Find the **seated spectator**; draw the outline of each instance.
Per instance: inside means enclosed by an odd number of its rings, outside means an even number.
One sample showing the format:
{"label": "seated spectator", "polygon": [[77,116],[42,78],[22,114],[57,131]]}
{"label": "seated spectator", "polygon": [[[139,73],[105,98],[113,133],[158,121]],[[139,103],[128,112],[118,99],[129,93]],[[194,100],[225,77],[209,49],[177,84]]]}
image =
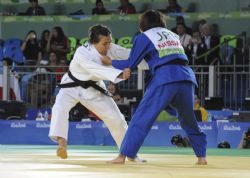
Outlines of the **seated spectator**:
{"label": "seated spectator", "polygon": [[41,48],[40,50],[38,39],[37,41],[37,36],[35,31],[32,30],[28,32],[25,39],[23,41],[21,47],[22,52],[23,50],[23,54],[26,60],[27,60],[26,63],[30,65],[35,65],[39,64],[42,57]]}
{"label": "seated spectator", "polygon": [[120,0],[120,7],[119,5],[118,9],[121,15],[122,14],[134,14],[136,13],[136,9],[134,5],[133,4],[128,1],[130,0]]}
{"label": "seated spectator", "polygon": [[[203,35],[202,40],[206,46],[207,50],[208,50],[212,49],[220,44],[220,41],[218,36],[212,35],[211,26],[206,23],[201,28],[202,31],[201,32]],[[215,50],[210,53],[209,54],[207,57],[207,61],[206,61],[208,65],[211,65],[215,63],[215,62],[219,60],[220,53],[220,49],[218,46]]]}
{"label": "seated spectator", "polygon": [[202,31],[202,26],[208,22],[204,19],[200,20],[198,22],[198,30],[201,36],[203,36],[204,35]]}
{"label": "seated spectator", "polygon": [[59,60],[63,59],[67,60],[67,54],[70,50],[70,44],[68,39],[65,35],[61,27],[57,26],[53,28],[51,33],[50,34],[49,39],[47,45],[47,51],[51,52],[52,51],[56,53],[58,61]]}
{"label": "seated spectator", "polygon": [[[59,69],[57,62],[56,63],[57,59],[56,56],[54,52],[51,52],[49,55],[49,62],[46,60],[41,60],[39,64],[33,68],[31,69],[34,70],[30,73],[23,75],[20,81],[21,97],[22,100],[26,102],[28,102],[30,98],[29,98],[31,94],[30,93],[31,90],[30,90],[29,86],[32,85],[34,89],[34,81],[37,77],[39,75],[44,77],[42,78],[37,78],[43,80],[48,79],[50,83],[50,84],[53,88],[55,85],[55,78],[54,76],[49,74],[46,76],[45,77],[45,73],[50,72],[56,72],[55,67],[58,67]],[[36,80],[38,81],[36,82],[42,82],[40,81]],[[50,66],[54,66],[53,68]],[[43,75],[40,74],[43,73]]]}
{"label": "seated spectator", "polygon": [[202,121],[203,122],[207,122],[208,120],[208,113],[206,109],[202,107],[201,108],[200,101],[200,100],[197,95],[195,95],[194,100],[194,110],[200,110],[202,118],[201,117]]}
{"label": "seated spectator", "polygon": [[123,97],[119,94],[119,88],[115,84],[110,82],[107,88],[110,94],[112,94],[112,97],[117,104],[121,104],[125,102],[124,101]]}
{"label": "seated spectator", "polygon": [[[55,80],[52,81],[56,83],[54,84],[59,84],[63,76],[67,71],[68,73],[68,65],[66,60],[64,59],[59,60],[59,63],[58,61],[55,53],[54,52],[50,52],[49,57],[49,61],[50,61],[48,66],[49,66],[48,70],[52,72],[55,72],[55,74],[53,75]],[[55,87],[55,85],[53,85],[53,97],[54,97],[57,95],[60,89],[59,87]],[[52,98],[54,99],[56,98],[54,98]]]}
{"label": "seated spectator", "polygon": [[65,59],[61,59],[60,61],[59,59],[59,62],[57,66],[58,66],[55,70],[56,74],[57,72],[56,77],[56,83],[60,83],[61,80],[63,76],[67,71],[68,73],[68,65],[66,60]]}
{"label": "seated spectator", "polygon": [[64,59],[58,60],[56,55],[55,52],[50,52],[49,55],[49,61],[47,65],[45,66],[45,70],[48,72],[55,72],[55,74],[53,74],[53,78],[54,78],[56,83],[60,83],[62,77],[64,73],[68,72],[68,68],[67,61]]}
{"label": "seated spectator", "polygon": [[58,62],[57,57],[55,52],[51,51],[49,54],[48,62],[46,66],[46,70],[49,72],[55,72],[57,67],[58,67]]}
{"label": "seated spectator", "polygon": [[29,16],[36,15],[46,15],[45,11],[43,7],[39,6],[38,1],[39,0],[29,0],[31,6],[26,10],[26,15],[31,15]]}
{"label": "seated spectator", "polygon": [[182,8],[177,2],[177,0],[168,0],[168,7],[167,5],[166,10],[163,11],[166,13],[181,13],[182,12]]}
{"label": "seated spectator", "polygon": [[206,46],[202,40],[199,32],[194,32],[192,37],[191,42],[187,47],[186,49],[186,53],[189,59],[189,64],[194,65],[205,65],[205,59],[204,57],[197,59],[197,57],[203,54],[207,51]]}
{"label": "seated spectator", "polygon": [[190,35],[192,35],[192,30],[193,32],[192,28],[188,27],[185,25],[185,21],[183,17],[184,16],[177,16],[176,19],[176,27],[172,28],[171,31],[175,33],[177,33],[177,24],[181,23],[184,24],[186,33]]}
{"label": "seated spectator", "polygon": [[49,58],[49,54],[47,50],[47,44],[49,39],[50,33],[50,31],[48,30],[44,30],[42,33],[39,45],[41,49],[42,54],[42,58],[43,60],[47,60],[47,62]]}
{"label": "seated spectator", "polygon": [[189,34],[186,33],[185,26],[183,23],[179,23],[178,25],[177,23],[177,33],[179,36],[180,41],[184,49],[185,51],[187,47],[190,43],[192,38]]}
{"label": "seated spectator", "polygon": [[96,15],[107,14],[107,12],[102,1],[103,0],[96,0],[96,7],[92,9],[92,15]]}
{"label": "seated spectator", "polygon": [[54,72],[52,75],[52,86],[53,94],[54,94],[58,93],[59,89],[60,88],[56,88],[56,84],[60,83],[61,80],[63,76],[67,71],[68,73],[68,68],[67,61],[64,59],[59,60],[59,62],[58,62],[56,54],[54,52],[50,52],[49,55],[49,62],[47,71]]}

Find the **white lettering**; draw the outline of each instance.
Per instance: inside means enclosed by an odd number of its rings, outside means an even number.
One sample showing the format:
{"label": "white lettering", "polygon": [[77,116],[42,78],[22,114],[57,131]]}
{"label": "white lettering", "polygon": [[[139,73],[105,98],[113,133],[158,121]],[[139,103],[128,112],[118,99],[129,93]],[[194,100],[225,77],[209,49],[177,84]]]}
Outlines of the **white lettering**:
{"label": "white lettering", "polygon": [[223,127],[224,130],[231,131],[241,131],[241,127],[239,126],[227,126],[227,125]]}
{"label": "white lettering", "polygon": [[26,124],[25,123],[17,122],[12,122],[10,125],[11,128],[26,128]]}
{"label": "white lettering", "polygon": [[158,125],[153,125],[151,129],[152,130],[158,130],[159,129]]}
{"label": "white lettering", "polygon": [[50,124],[45,122],[41,122],[43,123],[36,123],[36,127],[39,128],[49,128],[50,126]]}
{"label": "white lettering", "polygon": [[182,129],[180,125],[178,124],[175,125],[171,124],[169,126],[169,130],[181,130]]}
{"label": "white lettering", "polygon": [[92,125],[90,124],[76,124],[76,128],[79,129],[92,128]]}
{"label": "white lettering", "polygon": [[210,125],[211,126],[205,125],[201,126],[199,126],[201,130],[213,130],[212,126]]}

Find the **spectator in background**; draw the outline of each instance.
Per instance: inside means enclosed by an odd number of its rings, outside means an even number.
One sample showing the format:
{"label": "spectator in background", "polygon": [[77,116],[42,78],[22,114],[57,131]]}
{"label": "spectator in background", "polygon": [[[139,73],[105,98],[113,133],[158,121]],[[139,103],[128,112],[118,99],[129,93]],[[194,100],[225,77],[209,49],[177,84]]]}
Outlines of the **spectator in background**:
{"label": "spectator in background", "polygon": [[111,82],[110,82],[107,88],[110,94],[112,94],[112,97],[117,104],[125,103],[124,102],[124,101],[123,97],[119,94],[119,90],[118,86]]}
{"label": "spectator in background", "polygon": [[31,6],[26,10],[26,14],[31,16],[34,15],[46,15],[45,11],[43,7],[39,6],[38,1],[39,0],[29,0]]}
{"label": "spectator in background", "polygon": [[163,12],[168,13],[181,13],[182,12],[182,8],[177,2],[177,0],[168,0],[168,6],[167,6],[165,11]]}
{"label": "spectator in background", "polygon": [[49,56],[48,60],[49,58],[48,63],[48,71],[51,72],[56,72],[56,68],[58,67],[58,62],[57,58],[56,53],[51,51],[49,54]]}
{"label": "spectator in background", "polygon": [[134,5],[133,4],[128,1],[130,0],[120,0],[120,7],[119,5],[118,9],[121,15],[122,14],[134,14],[136,13],[136,9]]}
{"label": "spectator in background", "polygon": [[185,21],[183,17],[184,16],[177,16],[176,19],[176,27],[172,28],[171,31],[175,33],[177,33],[177,24],[182,23],[183,25],[184,23],[185,31],[187,34],[192,35],[192,30],[193,32],[192,28],[186,26]]}
{"label": "spectator in background", "polygon": [[63,76],[67,71],[68,73],[68,65],[66,60],[65,59],[57,60],[57,57],[55,53],[54,52],[50,52],[49,55],[49,60],[48,71],[54,72],[56,73],[53,82],[56,82],[54,83],[53,84],[53,99],[55,99],[55,97],[58,93],[60,89],[59,87],[55,87],[56,84],[60,83],[61,80]]}
{"label": "spectator in background", "polygon": [[60,83],[61,79],[64,74],[64,73],[68,72],[68,68],[67,61],[64,59],[58,60],[55,52],[50,52],[49,55],[49,62],[46,69],[47,72],[56,72],[55,76],[56,82],[56,83]]}
{"label": "spectator in background", "polygon": [[201,108],[200,101],[200,100],[196,94],[194,97],[194,110],[199,110],[201,113],[202,119],[201,117],[202,121],[203,122],[207,122],[208,120],[208,113],[206,109],[202,107]]}
{"label": "spectator in background", "polygon": [[177,23],[177,34],[179,35],[179,39],[185,51],[186,51],[187,47],[190,43],[192,38],[189,34],[186,33],[185,26],[183,23],[179,23],[178,25]]}
{"label": "spectator in background", "polygon": [[65,35],[61,27],[57,26],[53,28],[50,34],[49,39],[47,45],[47,51],[51,52],[52,51],[56,53],[57,57],[58,60],[65,59],[66,61],[67,54],[70,50],[70,44],[68,39]]}
{"label": "spectator in background", "polygon": [[54,72],[56,73],[51,81],[53,82],[52,85],[53,91],[54,89],[53,93],[54,93],[56,89],[55,88],[56,84],[60,83],[62,77],[67,71],[68,73],[68,68],[67,61],[64,59],[58,60],[55,52],[50,52],[49,55],[49,62],[47,71],[50,72]]}
{"label": "spectator in background", "polygon": [[103,0],[96,0],[96,7],[92,9],[92,15],[95,15],[108,14],[106,10],[102,1]]}
{"label": "spectator in background", "polygon": [[48,30],[44,30],[42,33],[40,41],[40,45],[39,43],[41,49],[42,55],[42,59],[47,60],[47,62],[49,58],[49,54],[47,50],[47,44],[49,39],[50,33],[50,31]]}
{"label": "spectator in background", "polygon": [[205,65],[205,59],[204,57],[197,59],[197,57],[203,54],[207,51],[206,45],[204,43],[201,39],[200,33],[198,32],[194,32],[191,41],[191,43],[187,46],[186,53],[189,59],[189,64],[196,65]]}
{"label": "spectator in background", "polygon": [[208,22],[204,19],[203,19],[199,21],[198,22],[198,30],[201,36],[203,36],[204,35],[202,31],[202,26]]}
{"label": "spectator in background", "polygon": [[[203,33],[202,40],[206,46],[207,50],[213,49],[215,47],[220,44],[220,41],[218,36],[212,35],[211,27],[210,25],[206,23],[207,24],[202,25],[201,30],[202,35]],[[207,57],[206,61],[208,65],[211,65],[218,60],[219,60],[220,53],[220,49],[218,46],[217,49],[216,49],[210,53],[209,54]]]}
{"label": "spectator in background", "polygon": [[22,52],[23,50],[23,54],[26,59],[28,63],[28,64],[33,65],[37,65],[39,64],[42,57],[41,48],[40,50],[38,39],[37,41],[37,36],[35,31],[32,30],[28,32],[25,39],[23,41],[21,47]]}
{"label": "spectator in background", "polygon": [[56,75],[56,83],[60,83],[61,80],[63,76],[67,71],[68,73],[68,65],[66,60],[64,59],[60,59],[62,60],[59,60],[58,66],[55,70],[55,72],[59,73],[57,74]]}

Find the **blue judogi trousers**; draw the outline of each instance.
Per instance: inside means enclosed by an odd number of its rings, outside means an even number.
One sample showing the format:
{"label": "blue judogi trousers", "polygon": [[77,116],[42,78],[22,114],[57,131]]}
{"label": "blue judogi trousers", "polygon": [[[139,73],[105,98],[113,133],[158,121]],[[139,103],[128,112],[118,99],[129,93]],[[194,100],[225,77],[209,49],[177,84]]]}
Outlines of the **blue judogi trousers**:
{"label": "blue judogi trousers", "polygon": [[146,91],[145,94],[132,118],[128,129],[124,138],[120,149],[120,153],[128,157],[133,158],[136,156],[143,142],[160,112],[167,106],[170,105],[175,108],[178,114],[178,119],[182,127],[185,131],[189,139],[195,153],[197,157],[206,157],[206,135],[202,132],[198,126],[195,115],[193,110],[194,104],[194,92],[195,86],[192,82],[188,81],[178,81],[180,82],[169,83],[161,85],[154,84],[154,82],[152,82]]}

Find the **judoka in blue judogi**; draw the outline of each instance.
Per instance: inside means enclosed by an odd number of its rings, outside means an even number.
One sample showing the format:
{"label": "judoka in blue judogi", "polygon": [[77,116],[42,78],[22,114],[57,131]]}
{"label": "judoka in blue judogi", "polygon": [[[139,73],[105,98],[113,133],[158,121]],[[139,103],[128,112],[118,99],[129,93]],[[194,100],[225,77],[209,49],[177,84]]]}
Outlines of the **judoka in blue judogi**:
{"label": "judoka in blue judogi", "polygon": [[[207,164],[206,158],[206,136],[200,129],[198,126],[193,109],[194,103],[194,94],[195,86],[197,85],[194,73],[188,65],[188,59],[180,42],[178,35],[168,30],[165,26],[162,15],[158,11],[150,10],[143,14],[140,20],[140,28],[142,32],[135,38],[131,52],[128,60],[113,60],[112,63],[113,67],[121,70],[125,68],[136,69],[137,65],[145,58],[152,76],[144,95],[136,111],[132,117],[128,130],[123,140],[120,150],[120,155],[109,163],[124,163],[126,157],[134,158],[142,145],[144,140],[160,112],[165,108],[170,105],[176,109],[179,121],[182,127],[185,131],[189,139],[195,153],[198,158],[197,164]],[[103,59],[103,63],[110,65],[111,61],[107,59]]]}

